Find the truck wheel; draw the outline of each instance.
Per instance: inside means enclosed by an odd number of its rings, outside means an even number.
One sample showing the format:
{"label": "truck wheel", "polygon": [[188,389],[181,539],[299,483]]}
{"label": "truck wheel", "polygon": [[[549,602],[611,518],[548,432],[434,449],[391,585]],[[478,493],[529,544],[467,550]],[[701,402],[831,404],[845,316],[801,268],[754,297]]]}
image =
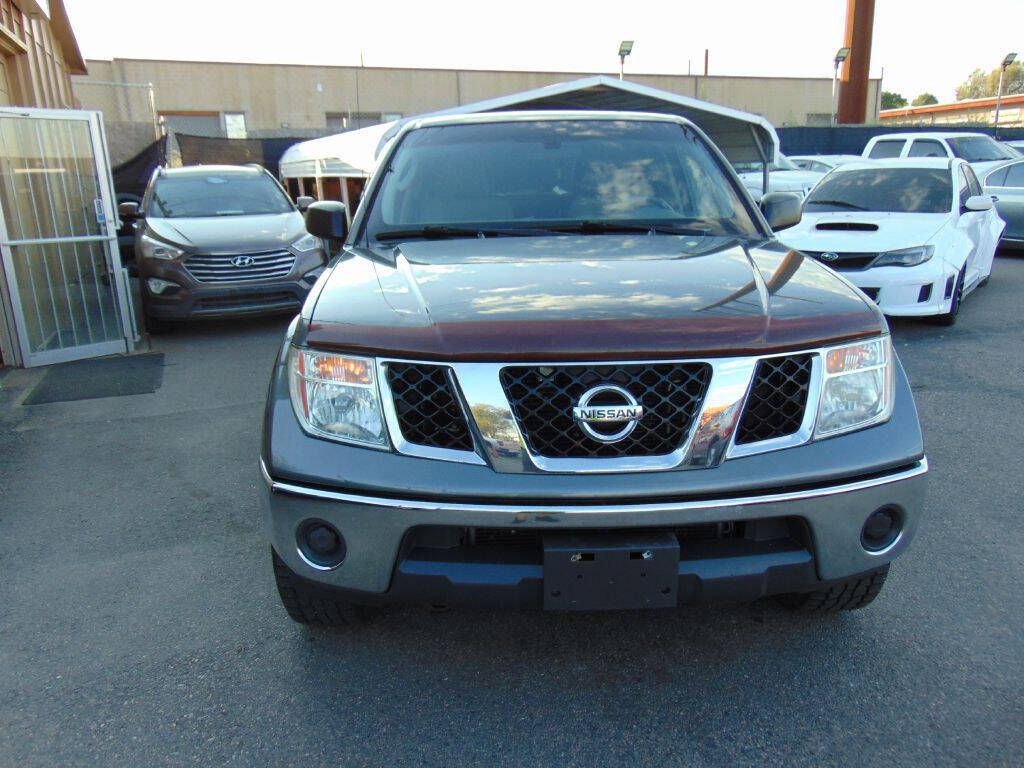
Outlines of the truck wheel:
{"label": "truck wheel", "polygon": [[319,586],[304,579],[289,568],[271,547],[275,580],[280,599],[291,619],[302,624],[323,627],[333,627],[356,623],[365,620],[365,612],[358,606],[336,599],[329,588]]}
{"label": "truck wheel", "polygon": [[862,608],[871,603],[878,595],[885,581],[889,568],[888,564],[882,568],[865,575],[832,585],[826,589],[804,593],[797,593],[781,595],[777,599],[784,607],[804,613],[831,613]]}
{"label": "truck wheel", "polygon": [[954,287],[952,301],[949,312],[935,316],[934,320],[937,324],[945,326],[951,326],[955,324],[963,298],[966,264],[959,273]]}

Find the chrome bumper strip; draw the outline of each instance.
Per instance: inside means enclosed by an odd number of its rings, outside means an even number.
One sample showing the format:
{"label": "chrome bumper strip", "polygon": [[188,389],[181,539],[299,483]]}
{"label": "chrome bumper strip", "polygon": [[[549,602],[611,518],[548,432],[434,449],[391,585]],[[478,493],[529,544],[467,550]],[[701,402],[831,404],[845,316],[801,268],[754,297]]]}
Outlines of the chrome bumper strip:
{"label": "chrome bumper strip", "polygon": [[637,513],[682,510],[694,510],[798,501],[852,492],[898,482],[925,474],[928,470],[927,458],[923,457],[914,465],[901,471],[877,477],[818,488],[761,495],[690,501],[586,505],[558,504],[541,505],[533,504],[473,504],[428,500],[399,499],[325,490],[276,481],[270,476],[264,462],[260,458],[260,470],[271,492],[289,494],[324,500],[398,509],[462,512],[529,513],[558,512],[568,514]]}

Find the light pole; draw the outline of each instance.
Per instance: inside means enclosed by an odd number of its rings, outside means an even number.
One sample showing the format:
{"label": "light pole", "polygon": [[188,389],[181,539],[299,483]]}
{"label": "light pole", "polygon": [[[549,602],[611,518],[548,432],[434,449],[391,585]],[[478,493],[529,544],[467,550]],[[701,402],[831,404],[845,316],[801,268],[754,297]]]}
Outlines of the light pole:
{"label": "light pole", "polygon": [[619,79],[622,80],[624,75],[624,66],[625,58],[630,55],[635,41],[629,40],[621,41],[618,53],[620,60],[620,66]]}
{"label": "light pole", "polygon": [[830,118],[830,124],[833,128],[836,123],[836,96],[838,73],[841,64],[848,58],[850,51],[850,47],[842,47],[837,52],[834,59],[834,72],[832,84],[832,94]]}
{"label": "light pole", "polygon": [[1006,70],[1015,60],[1017,55],[1015,51],[1006,55],[1001,63],[1001,67],[998,84],[996,106],[994,120],[994,137],[998,138],[999,119],[1004,76]]}

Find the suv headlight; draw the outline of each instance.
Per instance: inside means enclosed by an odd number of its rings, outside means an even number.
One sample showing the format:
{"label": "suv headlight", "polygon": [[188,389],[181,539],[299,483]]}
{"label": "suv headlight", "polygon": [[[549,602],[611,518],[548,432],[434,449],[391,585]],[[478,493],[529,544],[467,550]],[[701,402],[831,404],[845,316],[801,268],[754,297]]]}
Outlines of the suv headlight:
{"label": "suv headlight", "polygon": [[308,252],[322,247],[320,239],[310,234],[306,234],[291,245],[291,248],[300,252]]}
{"label": "suv headlight", "polygon": [[881,253],[871,265],[872,267],[893,265],[898,266],[916,266],[929,260],[934,252],[934,246],[926,245]]}
{"label": "suv headlight", "polygon": [[865,427],[887,420],[892,413],[893,387],[893,355],[889,335],[870,340],[827,349],[824,353],[821,394],[814,438],[827,437]]}
{"label": "suv headlight", "polygon": [[292,348],[289,359],[291,400],[297,417],[306,431],[315,435],[335,440],[380,448],[389,448],[376,379],[376,368],[374,359]]}
{"label": "suv headlight", "polygon": [[166,243],[152,238],[147,235],[142,235],[139,240],[141,255],[146,258],[151,258],[169,260],[175,259],[184,255],[184,251]]}

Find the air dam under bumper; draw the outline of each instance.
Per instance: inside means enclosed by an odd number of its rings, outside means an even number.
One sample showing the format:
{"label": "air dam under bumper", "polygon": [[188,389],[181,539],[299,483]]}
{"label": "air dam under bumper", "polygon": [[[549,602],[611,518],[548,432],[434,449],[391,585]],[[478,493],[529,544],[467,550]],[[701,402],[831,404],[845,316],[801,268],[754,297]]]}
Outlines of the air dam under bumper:
{"label": "air dam under bumper", "polygon": [[[618,504],[472,504],[392,499],[325,490],[273,480],[261,461],[266,490],[262,495],[269,516],[272,546],[293,571],[311,581],[348,591],[352,600],[421,600],[439,602],[469,602],[542,607],[543,565],[500,557],[492,562],[468,562],[464,559],[424,558],[408,545],[410,531],[426,526],[506,529],[545,534],[617,529],[664,531],[708,523],[746,523],[783,519],[800,521],[807,534],[802,543],[773,544],[733,551],[726,545],[715,552],[680,540],[679,593],[681,601],[720,599],[749,600],[776,593],[806,590],[883,566],[907,548],[918,523],[923,505],[927,459],[884,474],[811,488],[695,501]],[[310,518],[328,522],[344,535],[347,550],[344,562],[330,571],[312,566],[299,552],[296,533]],[[870,553],[861,544],[862,527],[871,512],[886,506],[899,508],[903,525],[899,537],[882,552]]]}

